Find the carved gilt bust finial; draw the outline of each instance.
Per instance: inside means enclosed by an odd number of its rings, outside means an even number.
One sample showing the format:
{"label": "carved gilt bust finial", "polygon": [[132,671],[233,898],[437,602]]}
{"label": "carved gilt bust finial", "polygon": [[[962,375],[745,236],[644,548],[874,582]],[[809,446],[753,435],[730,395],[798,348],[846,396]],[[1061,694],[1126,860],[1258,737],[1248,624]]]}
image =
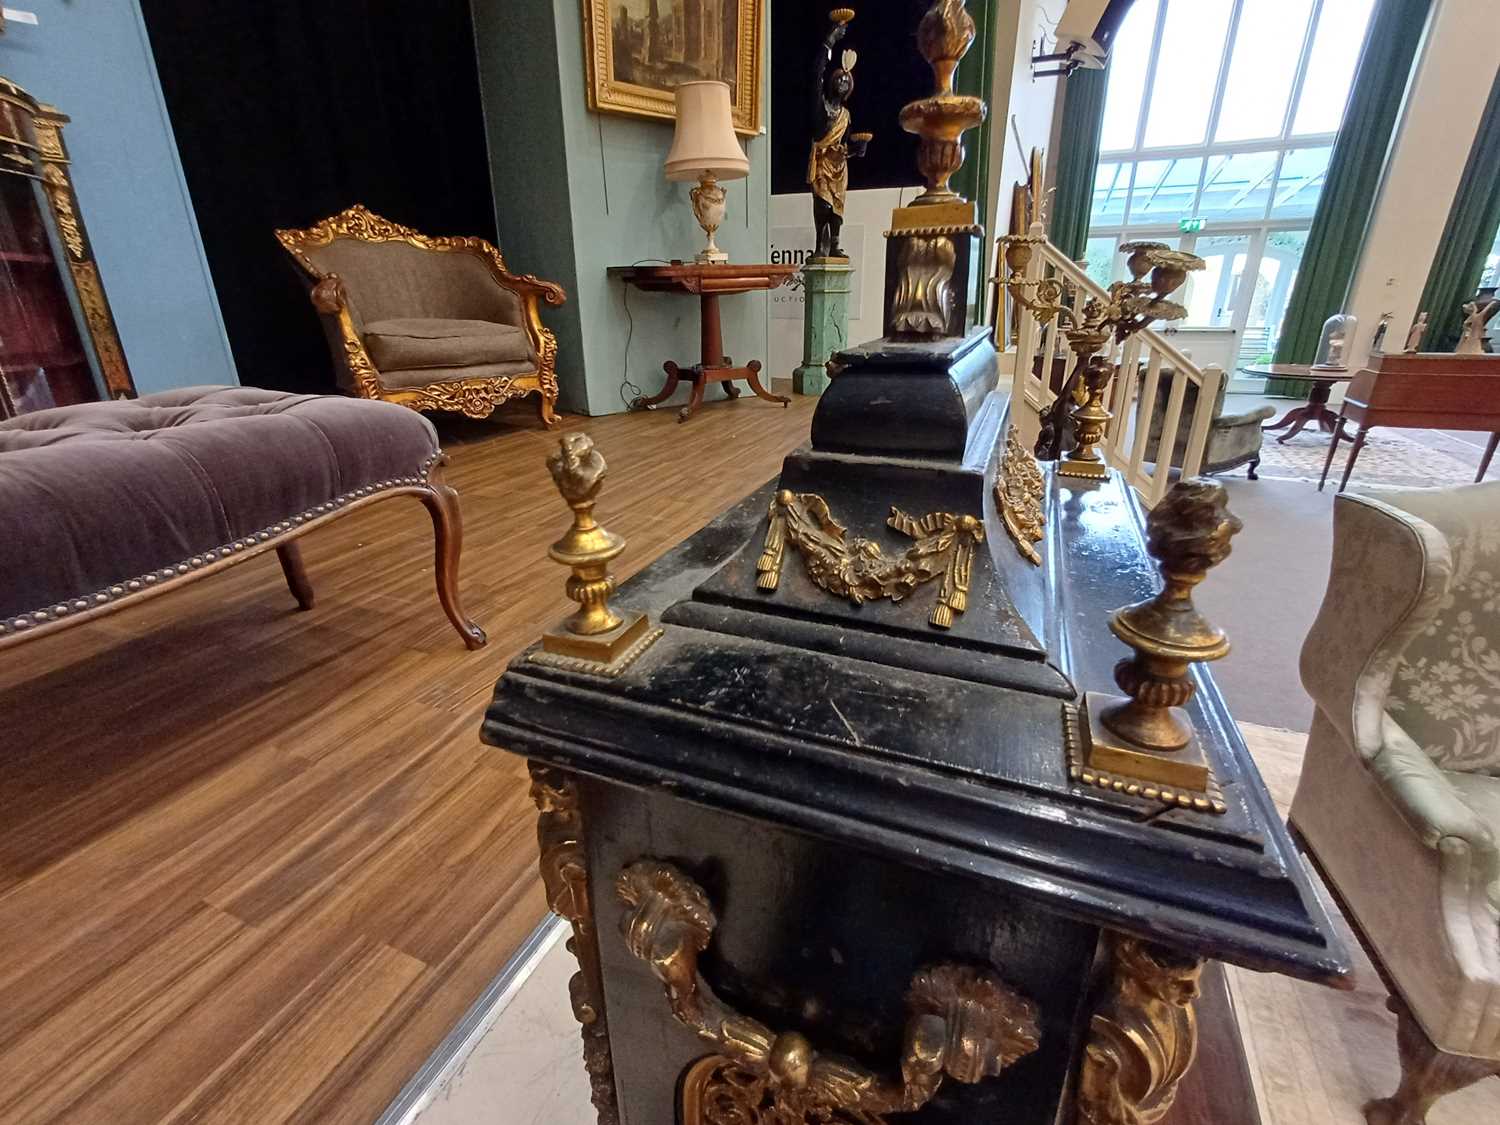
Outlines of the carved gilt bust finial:
{"label": "carved gilt bust finial", "polygon": [[549,557],[572,570],[566,585],[567,596],[579,604],[579,609],[558,628],[551,630],[543,636],[542,650],[566,661],[613,666],[626,655],[633,657],[643,650],[648,621],[641,613],[618,614],[608,605],[616,584],[607,567],[625,548],[625,540],[599,525],[593,514],[607,471],[607,462],[586,433],[568,433],[561,436],[558,449],[545,462],[558,490],[573,512],[573,524],[548,550]]}
{"label": "carved gilt bust finial", "polygon": [[621,625],[621,620],[607,605],[614,588],[614,578],[607,573],[607,564],[624,550],[625,541],[601,527],[592,515],[608,466],[589,436],[578,432],[562,435],[558,451],[547,458],[547,467],[560,493],[574,512],[574,523],[567,533],[548,550],[551,558],[572,568],[573,574],[567,585],[568,596],[581,604],[579,609],[566,623],[570,632],[586,636],[607,632]]}
{"label": "carved gilt bust finial", "polygon": [[1228,807],[1203,745],[1183,709],[1197,689],[1189,674],[1193,663],[1221,659],[1231,648],[1223,630],[1209,622],[1193,603],[1192,591],[1230,552],[1230,541],[1243,525],[1228,510],[1224,486],[1203,477],[1178,482],[1153,509],[1147,521],[1147,549],[1160,563],[1164,587],[1154,597],[1116,610],[1108,621],[1112,632],[1135,652],[1115,665],[1113,678],[1126,697],[1089,691],[1069,755],[1072,778],[1134,798],[1199,812],[1223,814]]}
{"label": "carved gilt bust finial", "polygon": [[1192,697],[1195,689],[1187,674],[1190,663],[1221,659],[1231,648],[1223,630],[1211,624],[1193,604],[1192,591],[1231,551],[1230,539],[1242,529],[1242,522],[1228,511],[1225,487],[1204,477],[1178,482],[1152,511],[1147,522],[1147,550],[1160,562],[1164,587],[1154,598],[1117,610],[1109,621],[1112,632],[1136,651],[1134,656],[1116,665],[1115,680],[1131,699],[1104,710],[1101,717],[1108,730],[1139,746],[1156,750],[1176,750],[1188,744],[1193,731],[1176,711]]}

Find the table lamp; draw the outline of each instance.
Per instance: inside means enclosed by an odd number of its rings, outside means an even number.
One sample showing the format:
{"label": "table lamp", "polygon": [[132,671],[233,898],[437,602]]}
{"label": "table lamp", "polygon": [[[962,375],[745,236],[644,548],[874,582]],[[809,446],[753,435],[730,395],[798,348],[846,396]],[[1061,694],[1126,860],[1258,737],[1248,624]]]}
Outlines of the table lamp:
{"label": "table lamp", "polygon": [[729,85],[716,81],[695,81],[680,84],[676,89],[676,126],[673,144],[665,162],[665,174],[668,181],[697,182],[690,194],[695,218],[708,236],[707,246],[694,259],[700,264],[728,262],[728,255],[715,244],[714,235],[726,215],[725,191],[718,181],[743,178],[748,175],[749,163],[734,133]]}

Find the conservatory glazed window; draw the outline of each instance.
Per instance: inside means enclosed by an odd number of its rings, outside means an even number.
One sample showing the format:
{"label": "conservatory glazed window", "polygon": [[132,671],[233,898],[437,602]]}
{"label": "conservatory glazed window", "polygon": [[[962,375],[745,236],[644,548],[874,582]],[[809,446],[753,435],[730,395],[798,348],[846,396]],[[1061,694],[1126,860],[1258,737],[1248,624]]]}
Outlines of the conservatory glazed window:
{"label": "conservatory glazed window", "polygon": [[1182,327],[1231,331],[1240,336],[1241,363],[1267,358],[1274,346],[1327,170],[1374,0],[1137,0],[1120,29],[1112,50],[1087,248],[1086,270],[1102,285],[1125,277],[1120,242],[1149,237],[1205,257],[1209,266],[1191,279],[1183,300],[1190,312]]}

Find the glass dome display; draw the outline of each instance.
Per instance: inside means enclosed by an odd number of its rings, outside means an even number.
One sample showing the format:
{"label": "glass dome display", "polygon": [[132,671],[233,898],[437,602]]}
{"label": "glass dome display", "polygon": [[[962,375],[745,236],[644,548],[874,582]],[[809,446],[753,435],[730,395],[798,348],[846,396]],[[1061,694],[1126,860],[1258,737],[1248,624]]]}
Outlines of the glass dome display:
{"label": "glass dome display", "polygon": [[1350,314],[1334,314],[1326,320],[1321,331],[1313,367],[1327,369],[1345,369],[1348,364],[1348,358],[1358,326],[1357,318]]}

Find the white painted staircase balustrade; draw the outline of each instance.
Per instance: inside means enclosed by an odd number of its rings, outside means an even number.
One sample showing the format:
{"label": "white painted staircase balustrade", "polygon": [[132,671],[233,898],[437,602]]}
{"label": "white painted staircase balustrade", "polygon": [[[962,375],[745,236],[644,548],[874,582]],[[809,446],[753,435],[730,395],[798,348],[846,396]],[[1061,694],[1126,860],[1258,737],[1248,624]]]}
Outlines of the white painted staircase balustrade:
{"label": "white painted staircase balustrade", "polygon": [[[1119,470],[1150,507],[1164,495],[1172,480],[1171,453],[1184,426],[1189,433],[1180,474],[1184,478],[1198,475],[1224,372],[1216,364],[1201,368],[1157,332],[1146,328],[1122,344],[1112,344],[1111,360],[1118,365],[1105,402],[1112,415],[1101,451],[1110,465]],[[1064,363],[1064,386],[1078,364],[1055,317],[1042,324],[1027,310],[1011,305],[1018,320],[1015,347],[1006,346],[1001,359],[1002,376],[1009,362],[1012,376],[1012,414],[1028,447],[1036,440],[1041,417],[1056,399],[1047,377],[1058,359]],[[1025,274],[1029,283],[1055,277],[1071,290],[1075,313],[1089,297],[1107,299],[1107,293],[1045,237],[1044,225],[1035,222],[1029,231],[1035,248]],[[1160,382],[1164,372],[1174,372],[1157,443],[1161,464],[1144,460],[1156,410]],[[1182,418],[1188,383],[1197,387],[1195,407],[1189,419]]]}

